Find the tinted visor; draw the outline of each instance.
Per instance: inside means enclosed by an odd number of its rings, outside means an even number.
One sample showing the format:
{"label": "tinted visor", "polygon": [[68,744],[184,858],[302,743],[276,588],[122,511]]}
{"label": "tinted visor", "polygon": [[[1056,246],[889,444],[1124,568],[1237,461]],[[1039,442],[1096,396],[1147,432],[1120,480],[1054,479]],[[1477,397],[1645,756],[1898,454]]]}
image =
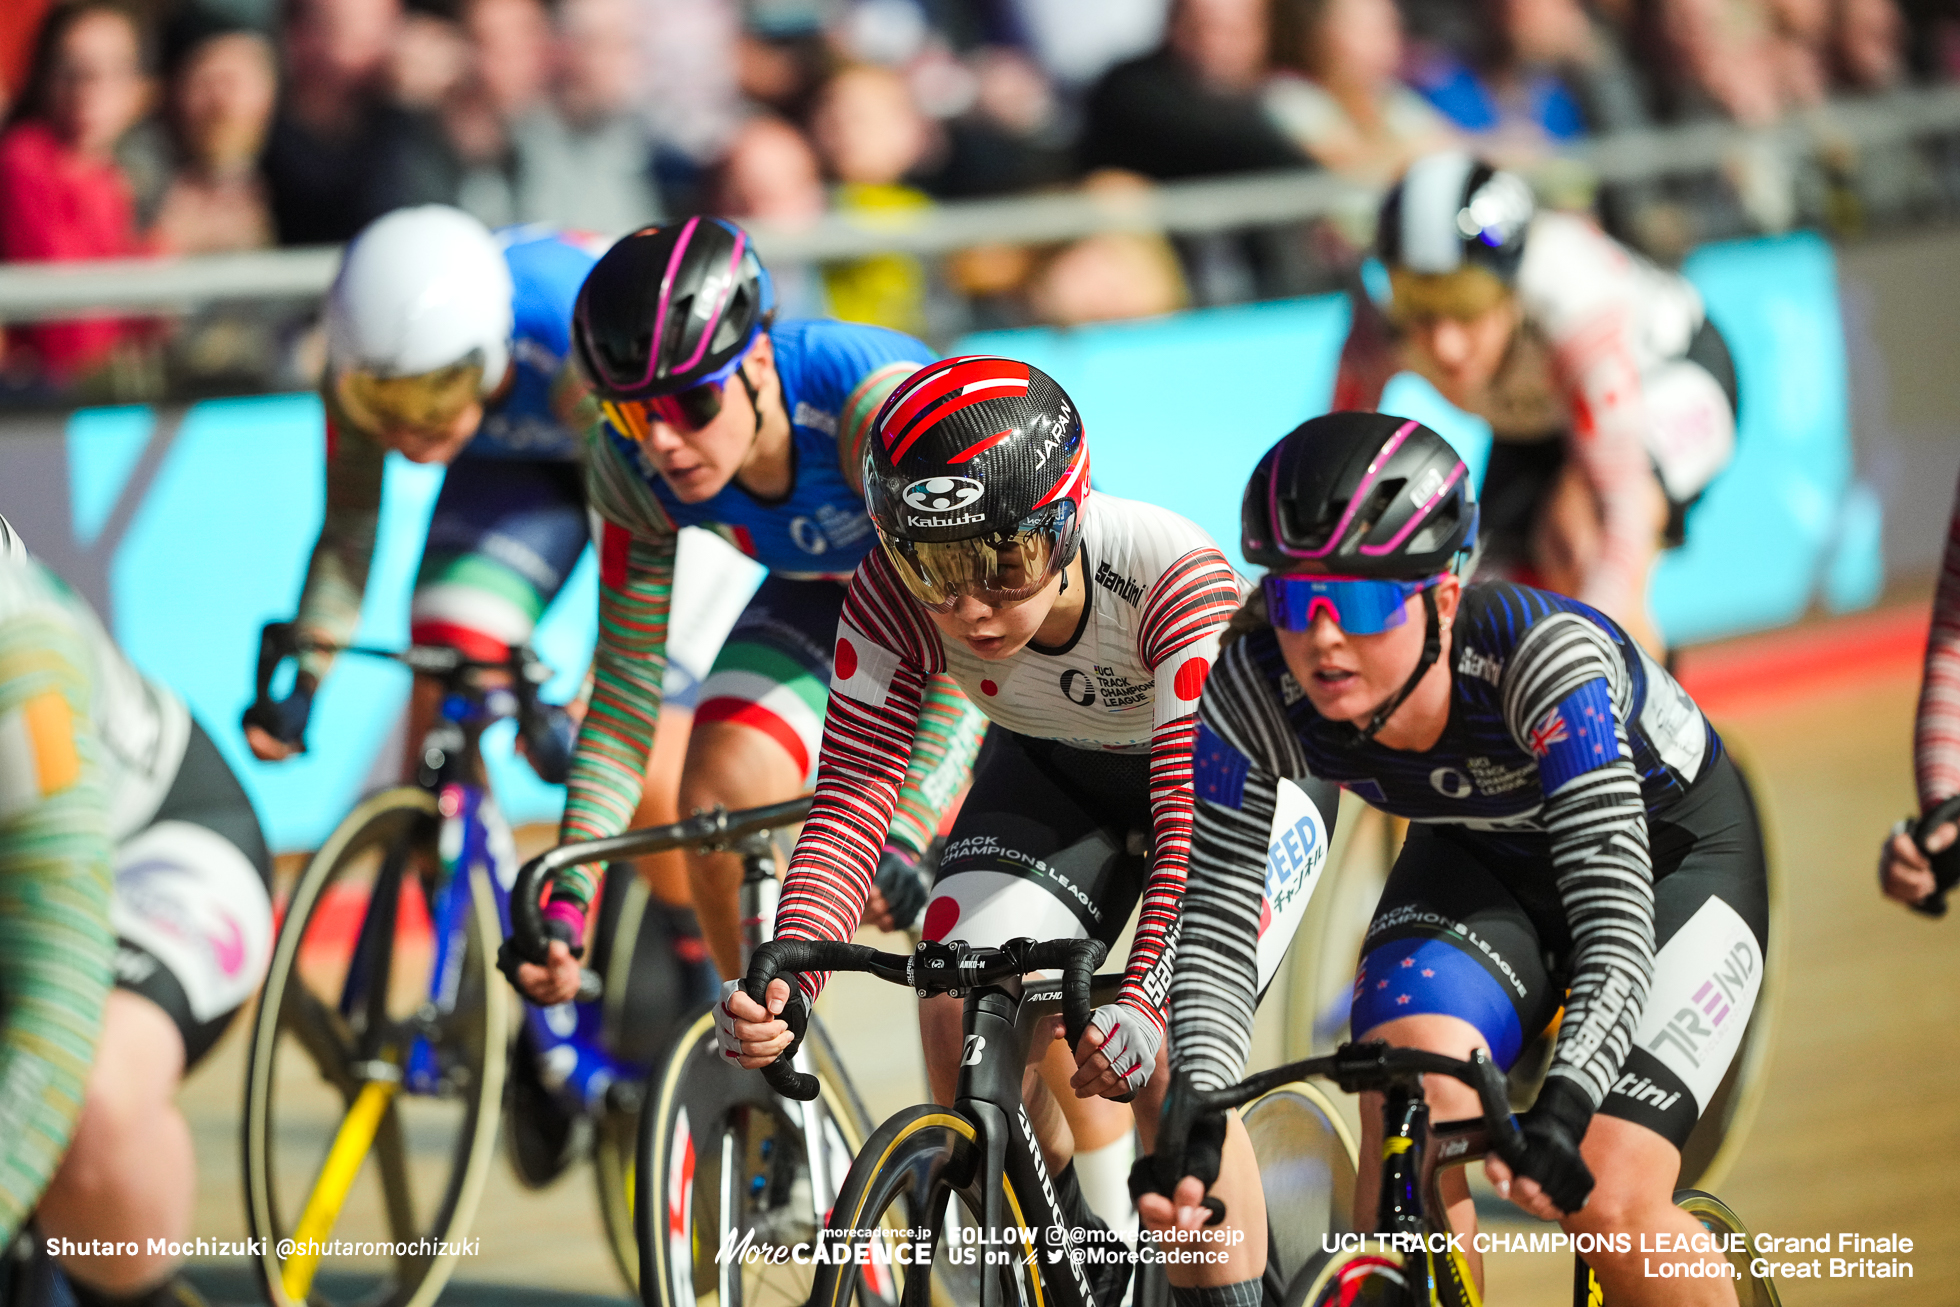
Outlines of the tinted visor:
{"label": "tinted visor", "polygon": [[934,611],[949,611],[963,594],[993,608],[1026,600],[1044,588],[1063,564],[1062,548],[1074,507],[1070,505],[1024,522],[1017,529],[949,542],[921,542],[880,534],[881,544],[906,587],[921,604]]}
{"label": "tinted visor", "polygon": [[674,394],[638,400],[601,400],[602,411],[619,431],[638,442],[650,437],[652,423],[657,421],[683,432],[699,431],[715,419],[722,410],[724,382],[711,382]]}
{"label": "tinted visor", "polygon": [[1403,624],[1407,620],[1406,601],[1436,583],[1439,577],[1419,581],[1286,575],[1265,577],[1263,587],[1269,619],[1276,628],[1304,632],[1325,611],[1344,632],[1354,635],[1375,635]]}
{"label": "tinted visor", "polygon": [[484,363],[481,353],[473,353],[469,358],[449,366],[410,376],[385,377],[357,368],[339,373],[334,382],[336,400],[350,419],[364,431],[379,432],[409,429],[424,431],[445,429],[482,394]]}

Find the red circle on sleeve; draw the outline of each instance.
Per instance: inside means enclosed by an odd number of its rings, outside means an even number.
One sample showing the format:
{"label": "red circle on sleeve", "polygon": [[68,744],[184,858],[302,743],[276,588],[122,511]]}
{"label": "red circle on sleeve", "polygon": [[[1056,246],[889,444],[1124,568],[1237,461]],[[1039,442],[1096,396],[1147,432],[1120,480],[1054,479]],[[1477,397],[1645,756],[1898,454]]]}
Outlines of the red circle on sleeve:
{"label": "red circle on sleeve", "polygon": [[959,904],[949,896],[933,898],[928,907],[922,929],[922,939],[935,942],[943,939],[957,922],[960,916]]}
{"label": "red circle on sleeve", "polygon": [[857,651],[848,639],[840,637],[837,642],[834,661],[836,675],[841,679],[848,680],[855,674],[859,662]]}
{"label": "red circle on sleeve", "polygon": [[1208,677],[1210,665],[1208,658],[1196,657],[1186,662],[1175,674],[1173,688],[1179,699],[1194,700],[1199,698]]}
{"label": "red circle on sleeve", "polygon": [[994,696],[998,693],[998,686],[993,680],[983,680],[980,684],[981,692],[989,697]]}

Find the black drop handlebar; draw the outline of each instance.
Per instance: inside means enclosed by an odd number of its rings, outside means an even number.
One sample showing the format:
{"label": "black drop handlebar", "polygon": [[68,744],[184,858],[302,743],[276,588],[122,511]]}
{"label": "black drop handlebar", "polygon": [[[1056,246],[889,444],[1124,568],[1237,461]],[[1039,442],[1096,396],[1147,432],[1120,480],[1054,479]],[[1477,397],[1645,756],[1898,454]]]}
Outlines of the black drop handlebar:
{"label": "black drop handlebar", "polygon": [[1505,1075],[1482,1049],[1467,1061],[1424,1050],[1396,1047],[1380,1041],[1344,1044],[1333,1053],[1277,1067],[1215,1091],[1174,1084],[1168,1097],[1158,1139],[1158,1152],[1182,1164],[1191,1130],[1201,1115],[1237,1107],[1290,1082],[1311,1078],[1330,1079],[1346,1092],[1382,1091],[1398,1085],[1417,1088],[1423,1074],[1439,1074],[1455,1078],[1478,1093],[1491,1151],[1515,1169],[1522,1163],[1525,1142],[1510,1108]]}
{"label": "black drop handlebar", "polygon": [[1960,822],[1960,794],[1942,801],[1919,820],[1912,833],[1915,844],[1931,859],[1935,880],[1935,889],[1924,899],[1910,906],[1916,911],[1934,918],[1943,918],[1947,911],[1947,895],[1960,881],[1960,839],[1938,854],[1926,851],[1926,841],[1940,825],[1950,822]]}
{"label": "black drop handlebar", "polygon": [[511,891],[511,948],[521,960],[542,966],[548,959],[549,938],[544,932],[541,898],[546,878],[560,870],[580,864],[657,853],[676,848],[695,847],[711,850],[723,848],[745,837],[800,822],[807,816],[812,801],[808,795],[780,803],[732,812],[718,808],[677,823],[629,831],[607,838],[566,843],[533,858],[520,868]]}
{"label": "black drop handlebar", "polygon": [[257,700],[268,701],[278,668],[287,659],[303,652],[359,655],[398,662],[419,674],[448,680],[470,671],[507,671],[513,673],[519,700],[527,703],[538,685],[550,679],[551,671],[525,646],[513,646],[509,659],[498,661],[473,660],[452,647],[418,644],[399,650],[362,646],[338,646],[304,636],[293,622],[276,622],[263,625],[254,683]]}
{"label": "black drop handlebar", "polygon": [[[794,986],[798,972],[864,972],[915,989],[921,997],[933,994],[961,995],[973,988],[1040,970],[1061,969],[1063,1014],[1070,1048],[1078,1043],[1092,1016],[1091,982],[1108,949],[1097,939],[1046,940],[1014,939],[997,948],[925,941],[910,955],[897,955],[841,941],[776,940],[763,944],[753,955],[743,989],[756,1003],[763,1003],[769,982],[782,977]],[[761,1070],[772,1089],[786,1097],[806,1101],[816,1097],[820,1087],[816,1076],[796,1071],[786,1055]]]}

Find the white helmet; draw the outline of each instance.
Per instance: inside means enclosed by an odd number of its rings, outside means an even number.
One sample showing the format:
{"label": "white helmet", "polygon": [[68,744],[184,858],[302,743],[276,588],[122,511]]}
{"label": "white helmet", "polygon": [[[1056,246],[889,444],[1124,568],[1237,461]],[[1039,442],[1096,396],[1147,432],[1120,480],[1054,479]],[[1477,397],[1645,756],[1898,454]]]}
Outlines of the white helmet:
{"label": "white helmet", "polygon": [[480,221],[457,209],[440,204],[394,210],[368,225],[348,246],[327,300],[329,367],[337,397],[355,421],[365,426],[403,422],[413,425],[441,425],[468,403],[498,388],[508,367],[513,326],[513,283],[499,242]]}

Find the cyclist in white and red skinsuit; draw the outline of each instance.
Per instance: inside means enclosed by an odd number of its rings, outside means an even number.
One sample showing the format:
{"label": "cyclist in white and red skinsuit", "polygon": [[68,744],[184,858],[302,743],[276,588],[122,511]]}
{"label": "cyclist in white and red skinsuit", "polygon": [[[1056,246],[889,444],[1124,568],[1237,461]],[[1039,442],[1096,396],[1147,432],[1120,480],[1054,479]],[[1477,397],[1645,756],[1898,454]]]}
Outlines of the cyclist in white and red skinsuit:
{"label": "cyclist in white and red skinsuit", "polygon": [[1377,246],[1393,289],[1385,314],[1359,301],[1335,389],[1334,410],[1377,408],[1386,382],[1403,369],[1419,373],[1453,404],[1488,420],[1496,440],[1482,491],[1485,572],[1571,595],[1607,613],[1658,657],[1664,650],[1647,608],[1648,579],[1660,549],[1681,543],[1685,512],[1733,455],[1736,405],[1734,365],[1693,284],[1625,249],[1581,215],[1537,211],[1527,183],[1465,154],[1449,153],[1419,159],[1383,203]]}
{"label": "cyclist in white and red skinsuit", "polygon": [[[855,931],[892,811],[928,677],[946,672],[992,723],[969,794],[946,842],[923,933],[989,947],[1016,937],[1117,939],[1140,896],[1141,910],[1118,1001],[1098,1008],[1077,1056],[1076,1094],[1113,1096],[1160,1084],[1163,1005],[1190,848],[1194,714],[1224,624],[1240,604],[1243,585],[1213,541],[1197,526],[1161,508],[1088,491],[1088,445],[1072,403],[1051,378],[1022,362],[987,357],[950,359],[916,372],[888,399],[874,427],[864,484],[881,545],[860,564],[843,606],[813,809],[791,860],[777,919],[777,938],[845,940]],[[763,1065],[789,1044],[787,1029],[732,986],[722,1004],[722,1049],[748,1065]],[[934,1096],[949,1103],[961,1050],[960,1001],[941,996],[922,1004],[921,1024]],[[1028,1077],[1029,1113],[1057,1163],[1068,1157],[1042,1081]],[[1066,1207],[1076,1186],[1071,1168],[1056,1177]],[[1146,1095],[1135,1116],[1147,1133],[1156,1123]],[[804,975],[805,1001],[813,1001],[825,977]],[[779,1012],[789,991],[777,986],[769,1007]]]}
{"label": "cyclist in white and red skinsuit", "polygon": [[[1960,486],[1957,490],[1935,602],[1915,726],[1915,772],[1921,814],[1930,812],[1942,802],[1960,792]],[[1912,905],[1926,898],[1936,887],[1929,859],[1914,843],[1903,821],[1890,835],[1881,853],[1881,885],[1887,896]],[[1948,821],[1929,833],[1928,845],[1935,853],[1949,849],[1960,834],[1960,826]]]}

